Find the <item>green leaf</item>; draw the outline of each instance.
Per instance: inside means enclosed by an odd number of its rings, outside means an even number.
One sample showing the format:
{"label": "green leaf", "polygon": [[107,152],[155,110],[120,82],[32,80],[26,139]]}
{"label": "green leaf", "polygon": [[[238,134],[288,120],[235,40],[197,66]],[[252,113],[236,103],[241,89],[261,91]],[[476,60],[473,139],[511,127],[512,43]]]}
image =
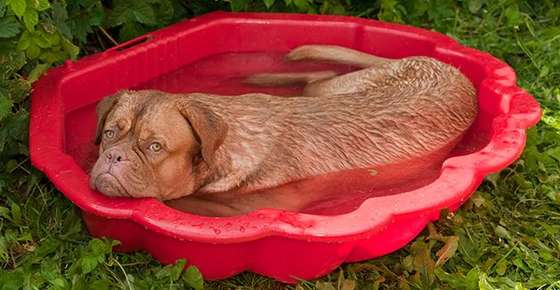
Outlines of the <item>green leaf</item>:
{"label": "green leaf", "polygon": [[80,49],[66,38],[62,38],[62,47],[63,47],[65,52],[69,55],[71,59],[76,59],[79,53]]}
{"label": "green leaf", "polygon": [[29,74],[28,79],[28,81],[33,82],[34,82],[51,66],[48,64],[38,64],[33,68]]}
{"label": "green leaf", "polygon": [[487,274],[482,273],[484,274],[479,275],[479,277],[478,286],[480,290],[498,290],[498,289],[494,287],[489,283]]}
{"label": "green leaf", "polygon": [[48,10],[46,9],[50,8],[50,2],[49,4],[48,0],[37,0],[33,2],[35,3],[34,7],[36,10],[41,11]]}
{"label": "green leaf", "polygon": [[49,46],[53,47],[58,45],[61,41],[61,37],[58,33],[54,32],[56,33],[42,33],[42,37],[44,37],[48,42]]}
{"label": "green leaf", "polygon": [[16,16],[21,17],[23,16],[26,11],[27,5],[25,0],[6,0],[6,3],[14,13]]}
{"label": "green leaf", "polygon": [[38,57],[40,55],[41,51],[40,47],[35,44],[31,44],[26,50],[26,54],[29,59],[34,59]]}
{"label": "green leaf", "polygon": [[301,11],[306,12],[309,8],[309,0],[293,0],[293,2],[297,8]]}
{"label": "green leaf", "polygon": [[59,290],[57,289],[63,290],[68,289],[68,283],[64,278],[60,277],[58,277],[51,281],[53,287],[51,288]]}
{"label": "green leaf", "polygon": [[21,208],[18,204],[14,203],[11,204],[11,209],[12,221],[16,224],[21,224],[22,222],[22,217]]}
{"label": "green leaf", "polygon": [[204,289],[204,281],[200,272],[197,268],[191,265],[183,272],[182,278],[185,283],[196,290],[200,290]]}
{"label": "green leaf", "polygon": [[19,51],[25,51],[31,44],[31,33],[27,32],[29,31],[24,31],[20,37],[17,44],[16,49]]}
{"label": "green leaf", "polygon": [[60,51],[44,51],[39,55],[39,59],[44,62],[49,63],[54,63],[66,60],[68,57],[67,53]]}
{"label": "green leaf", "polygon": [[51,237],[50,237],[46,239],[40,242],[40,243],[36,250],[36,255],[41,258],[53,253],[62,245],[61,241],[55,238]]}
{"label": "green leaf", "polygon": [[1,18],[5,16],[7,10],[6,3],[5,1],[0,1],[0,18]]}
{"label": "green leaf", "polygon": [[66,10],[66,8],[61,1],[57,1],[52,4],[52,15],[53,21],[59,32],[67,38],[72,38],[72,32],[66,21],[68,18],[68,14]]}
{"label": "green leaf", "polygon": [[124,24],[119,32],[119,40],[124,41],[132,39],[138,36],[143,34],[145,31],[140,24],[131,21]]}
{"label": "green leaf", "polygon": [[171,266],[170,272],[172,281],[177,281],[180,277],[183,271],[186,264],[186,260],[182,259],[180,259],[176,262],[177,263]]}
{"label": "green leaf", "polygon": [[38,31],[37,32],[32,34],[32,41],[33,43],[41,48],[48,48],[52,46],[50,40],[49,42],[49,37],[47,33]]}
{"label": "green leaf", "polygon": [[501,226],[502,225],[497,225],[495,228],[495,232],[498,237],[503,238],[507,240],[511,240],[512,238],[508,230]]}
{"label": "green leaf", "polygon": [[479,270],[476,268],[472,268],[467,274],[464,280],[464,282],[462,286],[466,288],[466,290],[474,290],[478,288],[479,274]]}
{"label": "green leaf", "polygon": [[552,191],[550,191],[546,194],[548,198],[554,202],[559,203],[560,205],[560,192]]}
{"label": "green leaf", "polygon": [[506,17],[508,27],[509,26],[515,26],[521,24],[522,19],[521,16],[519,9],[516,5],[509,5],[505,10],[504,14]]}
{"label": "green leaf", "polygon": [[101,4],[97,5],[95,5],[88,16],[89,17],[88,22],[90,26],[100,26],[102,23],[105,16],[105,13]]}
{"label": "green leaf", "polygon": [[98,267],[98,265],[104,262],[107,254],[112,251],[112,247],[116,242],[109,240],[93,239],[88,242],[87,247],[85,251],[82,255],[80,259],[80,265],[82,272],[86,274],[91,272]]}
{"label": "green leaf", "polygon": [[11,16],[0,19],[0,38],[8,38],[16,36],[20,31],[21,27],[20,23],[19,23],[15,17]]}
{"label": "green leaf", "polygon": [[403,9],[399,2],[396,0],[380,0],[380,10],[377,15],[380,20],[396,22],[403,22]]}
{"label": "green leaf", "polygon": [[517,258],[513,259],[513,265],[517,266],[517,268],[527,273],[529,273],[531,272],[527,265],[520,257],[515,257]]}
{"label": "green leaf", "polygon": [[9,252],[8,249],[9,247],[5,237],[1,237],[0,235],[0,260],[4,260],[3,261],[7,260],[9,256]]}
{"label": "green leaf", "polygon": [[264,3],[267,8],[270,8],[275,2],[275,0],[263,0]]}
{"label": "green leaf", "polygon": [[83,256],[80,260],[80,265],[83,272],[85,274],[92,272],[98,265],[99,263],[103,261],[103,259],[99,257],[95,256]]}
{"label": "green leaf", "polygon": [[16,269],[13,271],[0,271],[0,284],[2,287],[2,289],[20,289],[24,282],[24,272],[22,268],[18,268],[20,269]]}
{"label": "green leaf", "polygon": [[496,265],[496,266],[495,270],[498,275],[503,276],[506,272],[508,265],[508,260],[506,259],[501,259]]}
{"label": "green leaf", "polygon": [[560,161],[560,146],[556,147],[553,147],[545,151],[545,155],[546,154],[551,157],[557,160],[558,161]]}
{"label": "green leaf", "polygon": [[119,2],[115,2],[115,5],[113,9],[109,12],[107,20],[110,27],[112,27],[120,25],[127,23],[129,23],[128,19],[130,14],[130,8],[122,1],[117,1]]}
{"label": "green leaf", "polygon": [[434,272],[437,278],[441,281],[447,284],[448,284],[451,289],[458,289],[459,287],[463,287],[465,286],[465,282],[462,278],[444,271],[441,267],[435,269]]}
{"label": "green leaf", "polygon": [[112,249],[112,244],[110,243],[106,240],[96,239],[91,239],[88,244],[88,248],[93,255],[102,255],[110,253]]}
{"label": "green leaf", "polygon": [[143,1],[137,1],[135,6],[131,8],[132,12],[132,13],[135,17],[136,21],[143,24],[152,25],[156,23],[155,16],[155,14],[152,7],[147,3]]}
{"label": "green leaf", "polygon": [[35,27],[39,20],[37,11],[32,9],[27,9],[24,14],[23,16],[23,20],[25,25],[28,30],[33,31],[34,31]]}
{"label": "green leaf", "polygon": [[176,281],[180,278],[185,266],[186,262],[184,259],[180,259],[174,264],[168,265],[162,268],[155,274],[156,278],[160,279],[164,278],[168,278],[172,281]]}
{"label": "green leaf", "polygon": [[246,10],[249,0],[230,0],[230,7],[232,11],[236,12],[238,11],[242,11]]}
{"label": "green leaf", "polygon": [[6,96],[0,95],[0,121],[1,121],[7,117],[11,113],[11,109],[13,104],[11,100]]}
{"label": "green leaf", "polygon": [[[10,210],[8,208],[1,206],[0,207],[0,217],[5,218],[10,218]],[[2,98],[6,98],[4,96],[0,95],[0,103],[2,102]]]}
{"label": "green leaf", "polygon": [[558,130],[560,130],[560,112],[558,111],[552,111],[548,109],[545,108],[544,113],[543,111],[542,121],[548,125]]}
{"label": "green leaf", "polygon": [[172,4],[170,0],[158,0],[158,4],[155,8],[154,6],[154,11],[156,15],[157,23],[158,21],[158,26],[169,23],[173,21],[173,17],[175,12],[175,8],[173,6],[173,2]]}
{"label": "green leaf", "polygon": [[337,4],[331,4],[331,2],[323,2],[323,4],[320,10],[320,13],[323,14],[346,15],[348,13],[346,9],[343,5]]}
{"label": "green leaf", "polygon": [[69,26],[68,27],[68,31],[69,29],[68,36],[65,32],[64,36],[69,39],[73,37],[73,38],[77,38],[81,43],[86,43],[87,41],[87,37],[88,33],[92,32],[92,30],[91,25],[85,20],[87,20],[87,16],[83,15],[81,16],[76,18],[75,20],[71,21]]}
{"label": "green leaf", "polygon": [[484,1],[482,0],[469,0],[467,3],[469,11],[474,14],[478,12],[481,8],[484,3]]}

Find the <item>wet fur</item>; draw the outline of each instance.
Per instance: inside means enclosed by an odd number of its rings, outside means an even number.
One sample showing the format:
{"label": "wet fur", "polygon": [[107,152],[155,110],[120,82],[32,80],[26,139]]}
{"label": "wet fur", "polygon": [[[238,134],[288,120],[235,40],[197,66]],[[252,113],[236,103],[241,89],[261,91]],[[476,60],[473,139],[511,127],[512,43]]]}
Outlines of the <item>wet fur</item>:
{"label": "wet fur", "polygon": [[171,109],[178,107],[187,120],[190,114],[207,112],[203,119],[212,119],[204,132],[193,130],[198,141],[203,133],[218,138],[214,145],[205,147],[203,141],[199,150],[212,156],[193,166],[192,176],[180,175],[176,177],[191,180],[182,197],[167,203],[182,210],[211,215],[232,215],[245,213],[260,207],[275,207],[297,211],[317,197],[299,198],[301,191],[275,190],[286,184],[300,181],[304,184],[314,177],[357,168],[369,169],[414,160],[423,160],[416,173],[439,164],[475,119],[477,112],[475,91],[469,80],[453,67],[428,57],[412,57],[396,60],[384,59],[342,47],[313,45],[299,47],[287,55],[288,61],[309,60],[351,64],[364,69],[338,76],[332,72],[281,74],[261,74],[250,77],[247,81],[256,85],[288,85],[298,83],[307,83],[303,96],[287,98],[264,94],[247,94],[230,98],[202,93],[175,95],[146,91],[137,94],[157,96],[159,102],[152,105],[169,103]]}

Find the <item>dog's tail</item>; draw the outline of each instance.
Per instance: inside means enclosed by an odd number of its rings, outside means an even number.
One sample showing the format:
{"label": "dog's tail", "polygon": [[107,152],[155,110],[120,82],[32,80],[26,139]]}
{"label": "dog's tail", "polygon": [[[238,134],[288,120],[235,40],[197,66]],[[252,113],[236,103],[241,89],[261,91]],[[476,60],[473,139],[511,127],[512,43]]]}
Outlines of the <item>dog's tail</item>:
{"label": "dog's tail", "polygon": [[[333,45],[304,45],[296,48],[289,52],[286,56],[287,61],[310,61],[325,62],[355,66],[361,68],[379,67],[395,60],[372,55],[352,49]],[[338,75],[333,71],[317,71],[315,72],[270,73],[265,73],[255,74],[245,79],[244,83],[261,86],[285,86],[299,84],[308,84],[328,80]]]}
{"label": "dog's tail", "polygon": [[395,60],[376,56],[352,49],[344,47],[332,45],[304,45],[296,48],[286,55],[286,59],[290,61],[298,61],[303,60],[318,61],[350,65],[365,68],[379,66]]}

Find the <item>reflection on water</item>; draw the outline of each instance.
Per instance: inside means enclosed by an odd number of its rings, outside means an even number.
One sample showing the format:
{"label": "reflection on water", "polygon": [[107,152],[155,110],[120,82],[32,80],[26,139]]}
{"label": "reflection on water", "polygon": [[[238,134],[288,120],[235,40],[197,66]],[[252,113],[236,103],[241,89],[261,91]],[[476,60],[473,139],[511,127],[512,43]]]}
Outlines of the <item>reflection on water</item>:
{"label": "reflection on water", "polygon": [[[283,61],[283,53],[232,53],[216,55],[193,63],[135,87],[135,89],[152,88],[174,93],[203,92],[234,96],[240,94],[252,92],[260,92],[284,96],[291,96],[300,94],[303,87],[266,88],[249,86],[241,82],[245,77],[255,73],[266,72],[283,72],[333,70],[343,73],[353,70],[349,66],[309,63],[288,64]],[[422,167],[422,160],[414,160],[405,163],[371,169],[362,169],[330,174],[297,184],[287,184],[276,191],[296,197],[306,196],[313,200],[302,212],[329,215],[345,213],[355,209],[367,198],[397,194],[419,188],[434,181],[440,175],[440,166],[433,168]],[[74,158],[81,167],[88,173],[97,157],[97,147],[93,144],[96,124],[95,105],[89,105],[70,112],[66,117],[66,152]],[[490,116],[481,115],[462,140],[448,155],[453,156],[468,154],[478,150],[488,142],[491,131]]]}

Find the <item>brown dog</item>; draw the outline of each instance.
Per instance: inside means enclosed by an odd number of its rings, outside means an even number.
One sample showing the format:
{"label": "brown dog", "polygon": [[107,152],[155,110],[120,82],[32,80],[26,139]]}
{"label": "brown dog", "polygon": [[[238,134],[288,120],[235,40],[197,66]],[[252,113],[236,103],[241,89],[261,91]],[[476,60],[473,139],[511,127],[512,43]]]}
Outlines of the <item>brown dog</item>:
{"label": "brown dog", "polygon": [[[242,214],[264,206],[298,211],[321,195],[304,194],[306,189],[319,188],[336,172],[390,168],[393,163],[407,167],[406,174],[416,175],[431,167],[438,166],[474,120],[477,110],[475,91],[470,81],[454,68],[429,57],[411,57],[398,60],[391,60],[336,46],[310,45],[297,48],[287,55],[288,60],[314,60],[354,65],[362,69],[338,76],[333,72],[262,74],[252,76],[247,81],[252,84],[270,86],[306,83],[302,97],[282,97],[264,94],[247,94],[230,98],[200,93],[177,95],[156,91],[123,91],[102,100],[98,105],[98,119],[97,140],[100,144],[99,157],[91,172],[90,187],[110,196],[154,197],[180,209],[200,214],[222,216]],[[379,174],[390,179],[395,174]],[[342,173],[337,182],[345,180]]]}

